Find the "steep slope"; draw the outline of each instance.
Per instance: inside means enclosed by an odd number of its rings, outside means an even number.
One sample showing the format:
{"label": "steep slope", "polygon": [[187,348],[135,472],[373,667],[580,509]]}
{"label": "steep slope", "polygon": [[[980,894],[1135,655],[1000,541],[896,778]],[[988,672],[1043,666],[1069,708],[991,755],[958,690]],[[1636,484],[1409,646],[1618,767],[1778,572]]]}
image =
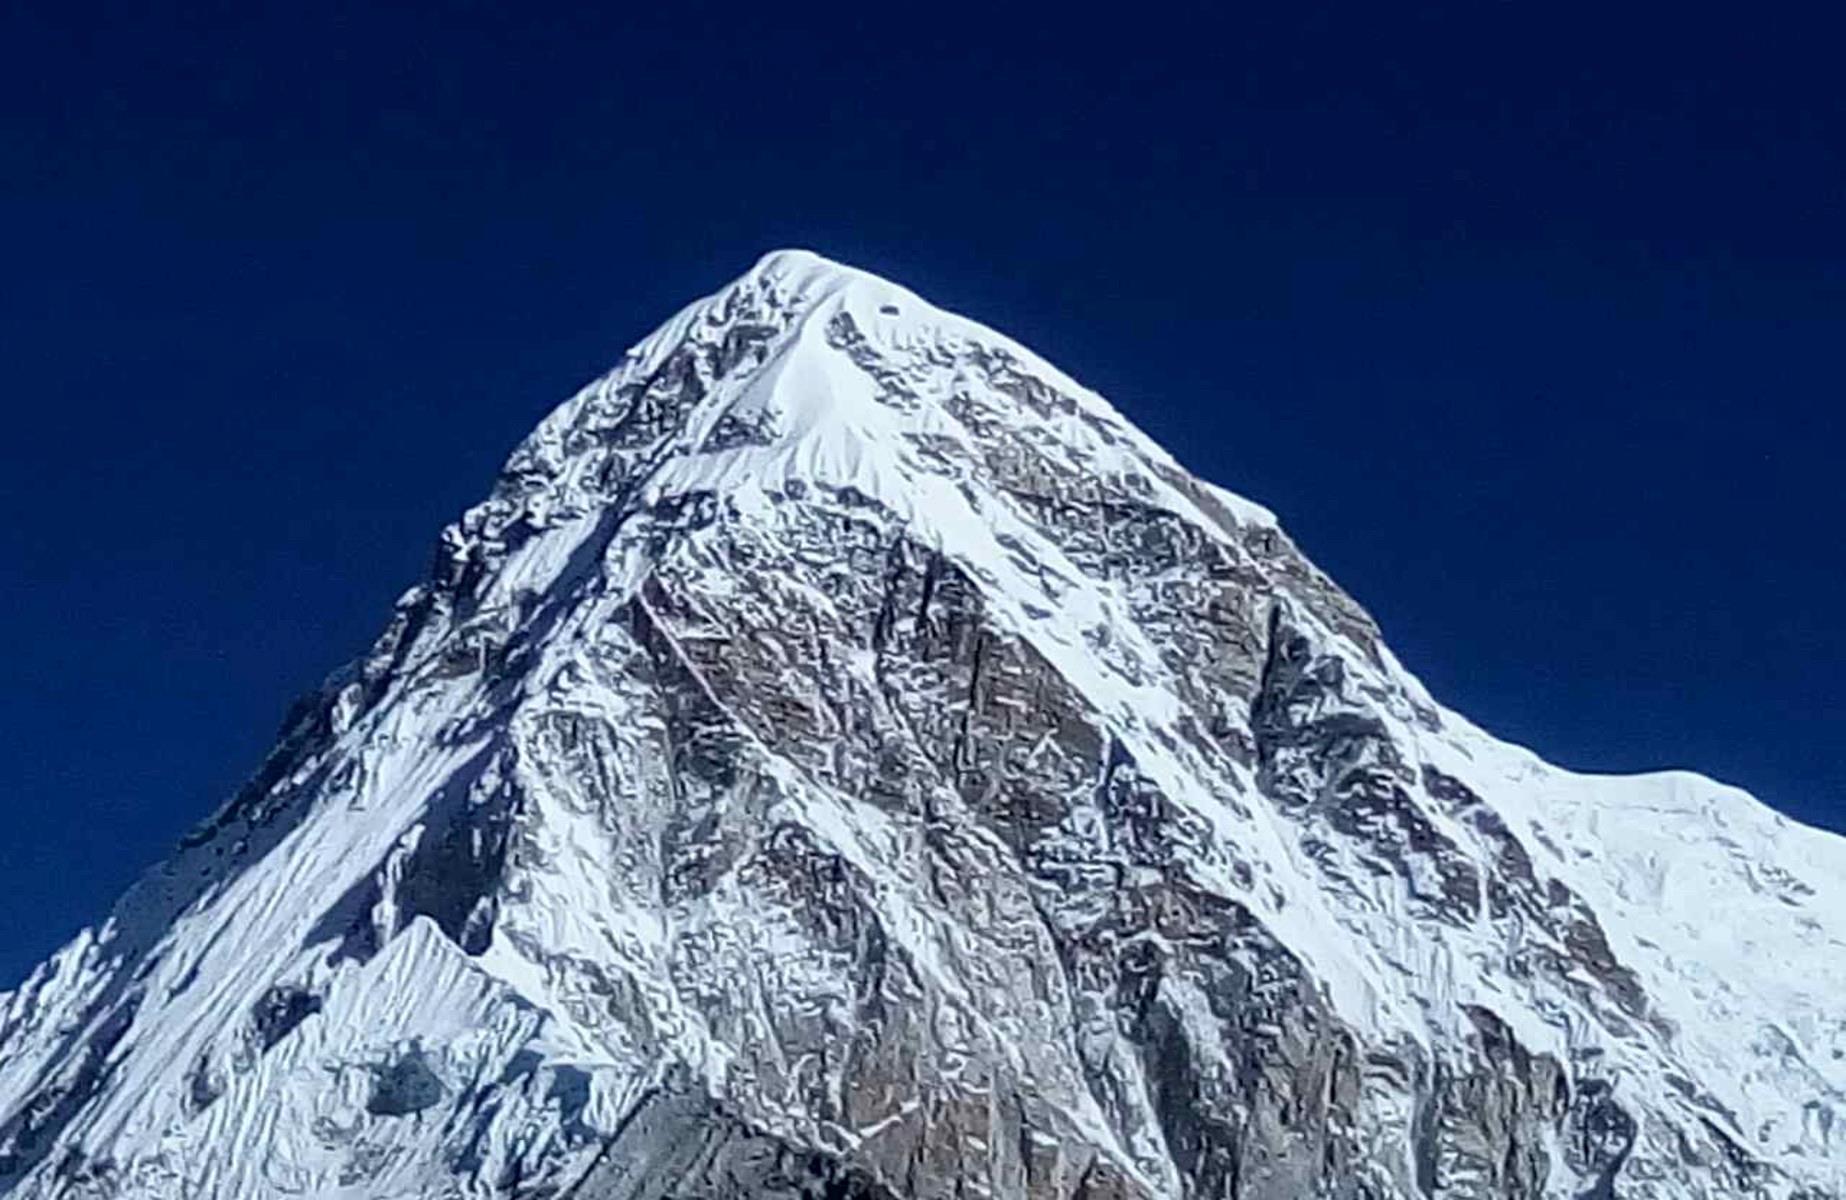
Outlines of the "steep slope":
{"label": "steep slope", "polygon": [[260,774],[117,907],[0,1002],[0,1195],[38,1197],[1058,1197],[1063,1198],[1846,1197],[1846,845],[1697,776],[1583,777],[1555,769],[1444,710],[1395,662],[1366,614],[1299,554],[1266,511],[1193,479],[1096,396],[1013,343],[884,282],[800,252],[782,252],[678,315],[543,423],[510,460],[491,497],[445,533],[432,579],[407,593],[370,655],[301,704]]}

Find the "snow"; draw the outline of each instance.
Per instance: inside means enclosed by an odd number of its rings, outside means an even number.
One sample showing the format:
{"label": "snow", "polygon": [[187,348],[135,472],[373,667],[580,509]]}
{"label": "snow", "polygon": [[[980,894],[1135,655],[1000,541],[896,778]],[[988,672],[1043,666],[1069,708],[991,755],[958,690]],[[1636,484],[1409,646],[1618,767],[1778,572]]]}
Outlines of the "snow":
{"label": "snow", "polygon": [[[644,596],[650,580],[681,571],[707,600],[745,592],[705,530],[673,525],[675,502],[717,496],[723,529],[770,547],[792,546],[813,514],[871,512],[978,583],[991,625],[1038,655],[1183,819],[1208,832],[1185,866],[1217,895],[1239,898],[1311,973],[1335,1014],[1375,1045],[1414,1046],[1431,1056],[1470,1037],[1467,1006],[1494,1011],[1528,1050],[1574,1064],[1595,1056],[1650,1115],[1683,1111],[1672,1078],[1694,1079],[1726,1132],[1766,1161],[1831,1182],[1846,1151],[1830,1119],[1846,1098],[1846,840],[1799,826],[1738,791],[1683,772],[1620,778],[1562,772],[1442,708],[1382,644],[1360,645],[1298,581],[1262,576],[1307,638],[1344,665],[1350,702],[1416,760],[1466,784],[1533,853],[1538,887],[1554,883],[1585,903],[1662,1023],[1623,1034],[1592,974],[1538,981],[1508,964],[1548,934],[1496,924],[1484,895],[1467,920],[1442,925],[1416,915],[1410,895],[1440,893],[1439,860],[1415,859],[1396,877],[1335,856],[1345,882],[1334,888],[1298,817],[1269,802],[1255,768],[1200,742],[1190,665],[1136,618],[1139,582],[1095,570],[999,480],[1015,457],[1063,480],[1110,479],[1248,571],[1263,573],[1242,539],[1277,522],[1261,505],[1194,480],[1104,400],[1003,336],[887,282],[804,251],[784,249],[677,315],[548,417],[514,456],[500,491],[446,534],[453,571],[490,564],[472,592],[412,589],[398,611],[433,613],[379,653],[389,672],[330,688],[326,733],[269,791],[285,815],[186,848],[0,1004],[0,1126],[50,1087],[86,1088],[77,1046],[96,1046],[109,1067],[12,1192],[52,1197],[68,1153],[111,1162],[119,1196],[491,1196],[504,1173],[541,1168],[560,1184],[582,1177],[637,1103],[673,1070],[749,1104],[790,1138],[896,1141],[918,1101],[851,1128],[803,1112],[799,1088],[819,1059],[773,1043],[779,1008],[823,1025],[846,1001],[837,960],[811,950],[811,934],[728,878],[694,900],[668,901],[663,845],[696,826],[719,858],[737,831],[788,827],[845,865],[922,993],[939,999],[940,1042],[1024,1076],[1047,1060],[1047,1091],[1076,1130],[1156,1195],[1176,1188],[1154,1123],[1121,1129],[1079,1081],[1067,1041],[1112,1037],[1099,997],[1009,995],[1003,954],[958,922],[911,868],[915,829],[751,735],[738,782],[710,787],[674,770],[667,701],[633,682],[639,615],[688,663],[697,653]],[[430,856],[487,854],[491,806],[506,787],[523,796],[501,894],[489,940],[474,954],[404,898]],[[690,344],[706,351],[696,402],[635,446],[603,447],[599,423],[679,362]],[[387,1118],[369,1110],[381,1072],[409,1054],[441,1081],[445,1108]],[[270,1047],[252,1044],[247,1017],[278,987],[311,992],[320,1005]],[[1497,850],[1477,824],[1418,793],[1417,815],[1471,864],[1491,864]],[[759,362],[710,368],[737,323],[775,318]],[[1165,994],[1195,1044],[1212,1038],[1208,998],[1175,981]],[[823,573],[778,580],[809,614],[839,615]],[[1049,1048],[1032,1026],[1058,1018],[1057,1002],[1097,1020]],[[561,751],[565,717],[619,733],[591,752]],[[330,914],[377,935],[376,953],[342,956]],[[873,656],[863,652],[840,668],[868,697],[880,694]],[[969,844],[998,862],[1013,851],[985,830]],[[619,466],[629,481],[612,501],[597,480]],[[1371,1116],[1390,1122],[1401,1098],[1380,1094]]]}

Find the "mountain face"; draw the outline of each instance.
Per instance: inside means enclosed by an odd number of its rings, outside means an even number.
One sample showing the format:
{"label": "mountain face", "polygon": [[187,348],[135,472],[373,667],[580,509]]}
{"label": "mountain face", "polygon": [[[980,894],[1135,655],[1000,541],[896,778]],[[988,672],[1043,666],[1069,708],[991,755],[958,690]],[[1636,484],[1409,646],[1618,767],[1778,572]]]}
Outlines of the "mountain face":
{"label": "mountain face", "polygon": [[408,592],[371,652],[297,707],[260,773],[117,906],[0,1001],[0,1195],[26,1198],[519,1197],[585,1200],[1026,1197],[1032,1200],[1546,1198],[1846,1200],[1846,841],[1789,822],[1740,792],[1689,774],[1583,777],[1497,741],[1433,700],[1393,658],[1367,614],[1300,554],[1265,510],[1191,477],[1103,401],[1024,349],[885,282],[803,253],[781,252],[673,319],[549,417],[513,455],[489,498],[444,533],[431,579]]}

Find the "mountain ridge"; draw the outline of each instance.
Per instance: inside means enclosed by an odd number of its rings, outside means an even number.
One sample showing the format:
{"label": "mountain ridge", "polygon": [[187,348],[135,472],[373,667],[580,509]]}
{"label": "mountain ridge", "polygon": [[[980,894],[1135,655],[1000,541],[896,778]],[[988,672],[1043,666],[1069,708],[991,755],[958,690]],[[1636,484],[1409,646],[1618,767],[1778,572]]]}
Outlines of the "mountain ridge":
{"label": "mountain ridge", "polygon": [[[378,645],[301,709],[265,768],[118,907],[0,1002],[0,1194],[465,1196],[1028,1195],[1032,1196],[1829,1196],[1843,1187],[1833,1119],[1846,1083],[1838,898],[1846,841],[1797,826],[1735,790],[1680,772],[1605,779],[1559,771],[1443,709],[1392,656],[1370,617],[1294,548],[1268,511],[1194,478],[1103,400],[1002,335],[807,251],[780,251],[673,318],[545,420],[509,460],[492,495],[445,532],[431,578],[405,595]],[[1660,829],[1659,806],[1700,822]]]}

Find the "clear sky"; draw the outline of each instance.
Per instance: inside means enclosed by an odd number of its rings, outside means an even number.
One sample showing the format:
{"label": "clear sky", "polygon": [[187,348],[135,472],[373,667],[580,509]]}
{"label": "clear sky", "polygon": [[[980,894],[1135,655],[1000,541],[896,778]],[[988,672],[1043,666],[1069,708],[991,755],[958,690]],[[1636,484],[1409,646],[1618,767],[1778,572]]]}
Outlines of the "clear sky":
{"label": "clear sky", "polygon": [[1685,765],[1745,786],[1796,817],[1846,830],[1846,565],[1840,547],[1846,281],[1846,98],[1835,59],[1841,31],[1795,10],[1560,4],[1111,6],[1104,20],[1066,6],[855,4],[513,6],[57,5],[29,0],[0,17],[0,338],[6,424],[0,454],[0,750],[5,759],[0,988],[76,930],[257,765],[289,700],[364,646],[426,562],[439,527],[484,492],[504,454],[545,411],[676,308],[780,245],[803,245],[889,276],[1021,339],[1105,393],[1195,470],[1276,509],[1305,548],[1379,617],[1399,656],[1451,705],[1564,765],[1613,770]]}

